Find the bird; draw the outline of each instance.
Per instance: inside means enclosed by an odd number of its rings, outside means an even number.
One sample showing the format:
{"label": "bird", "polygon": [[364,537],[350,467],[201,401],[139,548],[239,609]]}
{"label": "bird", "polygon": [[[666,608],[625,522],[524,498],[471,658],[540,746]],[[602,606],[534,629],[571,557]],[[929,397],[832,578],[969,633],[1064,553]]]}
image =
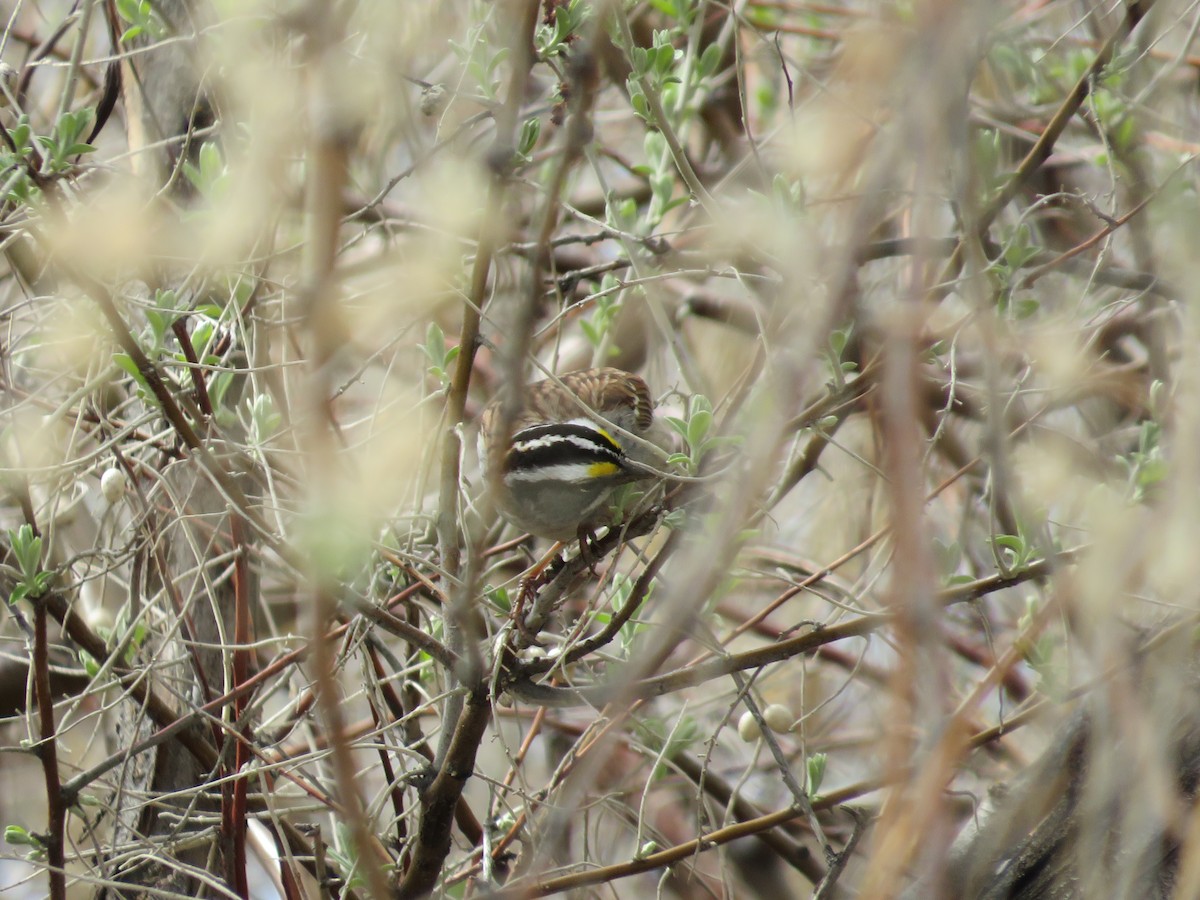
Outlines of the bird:
{"label": "bird", "polygon": [[613,524],[613,511],[607,501],[618,486],[654,479],[658,454],[644,444],[629,439],[625,432],[661,448],[665,443],[663,428],[654,415],[654,403],[647,383],[639,376],[610,366],[572,372],[525,386],[522,405],[512,425],[512,436],[503,447],[502,397],[492,400],[480,416],[479,446],[488,490],[499,513],[511,523],[530,534],[565,543],[578,537],[582,549],[594,529]]}

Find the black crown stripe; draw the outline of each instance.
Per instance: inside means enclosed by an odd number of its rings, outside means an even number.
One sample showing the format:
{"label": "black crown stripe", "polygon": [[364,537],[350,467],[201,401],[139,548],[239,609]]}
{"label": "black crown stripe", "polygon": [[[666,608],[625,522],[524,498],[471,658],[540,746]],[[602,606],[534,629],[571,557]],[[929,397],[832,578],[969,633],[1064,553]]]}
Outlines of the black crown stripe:
{"label": "black crown stripe", "polygon": [[514,448],[507,454],[506,467],[509,472],[553,465],[586,464],[605,462],[622,465],[624,457],[618,445],[599,431],[582,425],[563,423],[559,424],[534,426],[520,431],[514,437]]}

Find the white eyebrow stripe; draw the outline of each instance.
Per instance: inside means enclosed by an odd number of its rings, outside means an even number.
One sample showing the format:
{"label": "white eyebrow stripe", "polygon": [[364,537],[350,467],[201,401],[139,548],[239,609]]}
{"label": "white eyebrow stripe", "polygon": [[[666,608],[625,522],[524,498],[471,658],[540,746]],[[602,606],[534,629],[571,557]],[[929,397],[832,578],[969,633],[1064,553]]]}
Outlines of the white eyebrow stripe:
{"label": "white eyebrow stripe", "polygon": [[598,479],[589,475],[589,470],[594,463],[581,463],[558,464],[534,468],[518,469],[508,472],[504,477],[505,483],[524,482],[553,481],[595,483]]}
{"label": "white eyebrow stripe", "polygon": [[578,417],[566,421],[564,424],[573,425],[582,427],[597,431],[602,430],[603,426],[598,422],[592,419],[585,417]]}
{"label": "white eyebrow stripe", "polygon": [[547,447],[564,444],[568,444],[585,451],[598,451],[607,456],[611,456],[614,452],[607,442],[600,439],[594,440],[573,434],[555,434],[522,441],[513,441],[512,450],[518,452],[528,452]]}

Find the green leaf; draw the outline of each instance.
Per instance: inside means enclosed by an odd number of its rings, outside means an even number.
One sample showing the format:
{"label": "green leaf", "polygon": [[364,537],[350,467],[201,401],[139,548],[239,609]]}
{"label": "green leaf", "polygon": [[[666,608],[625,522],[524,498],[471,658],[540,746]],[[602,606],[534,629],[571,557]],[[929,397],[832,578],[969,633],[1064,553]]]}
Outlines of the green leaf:
{"label": "green leaf", "polygon": [[268,393],[263,393],[254,398],[251,404],[251,437],[257,443],[261,444],[266,442],[276,433],[283,421],[283,415],[276,410],[272,397]]}
{"label": "green leaf", "polygon": [[13,172],[0,188],[0,196],[15,203],[26,203],[32,194],[32,186],[26,171],[22,169]]}
{"label": "green leaf", "polygon": [[1030,317],[1037,313],[1040,308],[1040,303],[1038,299],[1030,297],[1019,300],[1013,305],[1013,310],[1017,319],[1025,319]]}
{"label": "green leaf", "polygon": [[138,380],[142,380],[142,375],[133,360],[128,354],[122,353],[116,353],[113,358],[117,366]]}
{"label": "green leaf", "polygon": [[484,586],[484,596],[501,612],[506,614],[512,611],[512,605],[511,598],[507,589],[503,587],[496,587],[489,584]]}
{"label": "green leaf", "polygon": [[687,430],[687,439],[690,446],[699,447],[704,443],[713,422],[713,415],[709,410],[699,409],[689,419]]}
{"label": "green leaf", "polygon": [[839,358],[844,351],[848,343],[850,333],[850,329],[839,329],[832,332],[829,337],[829,342],[835,353]]}
{"label": "green leaf", "polygon": [[659,130],[649,130],[643,140],[645,154],[648,161],[655,170],[660,170],[670,157],[669,147],[666,138]]}
{"label": "green leaf", "polygon": [[540,134],[541,122],[539,118],[532,117],[523,123],[520,137],[518,145],[518,151],[521,156],[528,156],[535,146]]}
{"label": "green leaf", "polygon": [[636,224],[637,216],[637,203],[635,199],[631,198],[626,198],[617,205],[618,219],[618,223],[624,227],[630,227]]}
{"label": "green leaf", "polygon": [[161,350],[164,342],[166,331],[169,326],[169,322],[168,317],[154,310],[147,309],[145,315],[151,330],[151,345],[154,350]]}
{"label": "green leaf", "polygon": [[648,101],[644,94],[639,91],[631,96],[631,103],[636,114],[645,121],[650,122],[651,118]]}
{"label": "green leaf", "polygon": [[684,527],[688,520],[687,511],[681,508],[671,510],[664,515],[661,520],[663,525],[670,530],[676,530]]}
{"label": "green leaf", "polygon": [[1011,535],[997,535],[992,538],[993,542],[999,546],[1011,550],[1015,553],[1019,553],[1024,551],[1025,545],[1024,541],[1019,537]]}
{"label": "green leaf", "polygon": [[191,336],[191,340],[193,351],[198,358],[209,345],[209,344],[215,329],[215,323],[209,320],[206,320],[199,323],[194,329]]}
{"label": "green leaf", "polygon": [[502,47],[490,58],[487,64],[487,71],[489,75],[497,69],[505,60],[509,55],[509,47]]}
{"label": "green leaf", "polygon": [[658,47],[655,53],[654,67],[656,71],[660,76],[664,76],[669,73],[674,63],[676,51],[673,46],[668,45]]}
{"label": "green leaf", "polygon": [[1113,131],[1112,138],[1114,144],[1120,149],[1128,151],[1133,146],[1136,135],[1136,121],[1130,116],[1126,116]]}
{"label": "green leaf", "polygon": [[18,530],[8,530],[9,544],[21,575],[21,580],[13,589],[8,598],[8,604],[14,605],[25,599],[34,599],[42,596],[50,585],[53,573],[42,568],[42,538],[36,535],[29,524],[23,524]]}
{"label": "green leaf", "polygon": [[157,404],[157,400],[144,377],[134,361],[127,353],[114,353],[113,358],[114,363],[133,378],[147,401]]}
{"label": "green leaf", "polygon": [[962,551],[958,542],[944,542],[939,539],[933,538],[933,547],[941,569],[945,572],[955,572],[962,561]]}
{"label": "green leaf", "polygon": [[723,48],[718,44],[714,43],[706,47],[700,58],[697,66],[700,77],[703,78],[711,76],[717,69],[723,56]]}
{"label": "green leaf", "polygon": [[444,365],[446,354],[446,347],[444,333],[436,322],[431,322],[427,328],[425,344],[420,348],[431,362],[437,365]]}
{"label": "green leaf", "polygon": [[655,198],[660,200],[664,204],[669,201],[675,185],[675,179],[668,173],[653,176],[650,180],[652,192]]}
{"label": "green leaf", "polygon": [[32,135],[32,129],[27,116],[23,115],[19,123],[12,129],[11,134],[15,145],[19,150],[27,148]]}
{"label": "green leaf", "polygon": [[1136,482],[1139,488],[1151,487],[1163,481],[1169,473],[1169,467],[1166,461],[1156,456],[1145,460],[1138,468],[1136,476]]}
{"label": "green leaf", "polygon": [[97,660],[85,651],[79,650],[77,653],[78,658],[89,678],[94,678],[99,674],[100,666]]}
{"label": "green leaf", "polygon": [[42,539],[34,534],[32,526],[28,524],[23,524],[15,531],[9,531],[10,545],[14,556],[17,560],[19,568],[24,578],[29,581],[40,571]]}
{"label": "green leaf", "polygon": [[823,753],[815,753],[808,757],[806,761],[808,780],[808,792],[810,796],[816,794],[819,790],[826,770],[827,756]]}
{"label": "green leaf", "polygon": [[39,847],[43,846],[43,842],[35,835],[22,827],[17,825],[6,825],[4,834],[6,843],[18,846],[32,846]]}
{"label": "green leaf", "polygon": [[667,425],[677,432],[680,436],[686,439],[688,434],[688,426],[685,420],[677,417],[665,416],[663,419]]}
{"label": "green leaf", "polygon": [[229,389],[234,382],[235,374],[229,370],[214,374],[210,373],[207,389],[214,410],[220,410],[224,405],[224,401]]}
{"label": "green leaf", "polygon": [[201,145],[197,158],[197,165],[184,161],[183,170],[185,176],[199,194],[211,200],[219,196],[228,184],[227,170],[219,148],[214,141],[208,141]]}

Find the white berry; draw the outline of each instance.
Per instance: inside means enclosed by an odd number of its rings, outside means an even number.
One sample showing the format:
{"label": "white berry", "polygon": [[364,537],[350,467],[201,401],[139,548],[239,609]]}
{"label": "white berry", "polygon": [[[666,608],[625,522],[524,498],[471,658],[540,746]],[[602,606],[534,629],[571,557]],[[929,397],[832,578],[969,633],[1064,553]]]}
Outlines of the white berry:
{"label": "white berry", "polygon": [[761,728],[757,720],[751,712],[747,711],[742,714],[739,720],[737,728],[739,736],[747,743],[752,742],[761,737]]}
{"label": "white berry", "polygon": [[772,704],[763,709],[763,718],[767,725],[776,733],[786,733],[790,731],[794,722],[793,712],[786,706],[779,704]]}
{"label": "white berry", "polygon": [[128,487],[128,479],[126,473],[118,468],[110,468],[103,473],[100,481],[101,493],[110,504],[114,504],[121,499]]}

